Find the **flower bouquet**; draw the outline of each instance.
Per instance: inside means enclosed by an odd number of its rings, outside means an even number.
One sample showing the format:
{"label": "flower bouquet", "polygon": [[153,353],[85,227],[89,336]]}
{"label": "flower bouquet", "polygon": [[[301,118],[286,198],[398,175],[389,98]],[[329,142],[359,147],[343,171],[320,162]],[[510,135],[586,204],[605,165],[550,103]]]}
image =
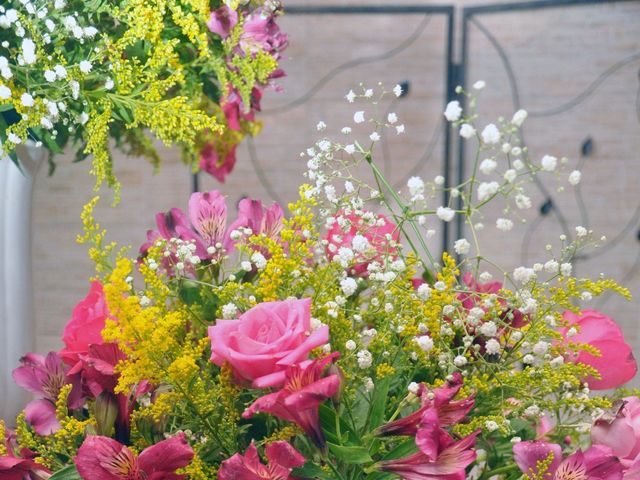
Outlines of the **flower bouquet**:
{"label": "flower bouquet", "polygon": [[287,46],[287,37],[274,22],[281,9],[278,0],[263,2],[176,0],[123,0],[107,2],[102,0],[7,0],[0,7],[0,153],[10,155],[16,163],[15,145],[30,141],[49,149],[50,160],[70,142],[74,145],[77,161],[93,154],[92,172],[99,186],[104,182],[117,190],[118,183],[113,173],[109,144],[110,137],[126,153],[149,158],[156,167],[161,160],[146,130],[166,144],[179,144],[186,162],[195,168],[199,166],[221,180],[234,167],[236,146],[246,134],[255,134],[260,130],[253,113],[259,109],[262,91],[283,73],[278,68],[279,53]]}
{"label": "flower bouquet", "polygon": [[[442,176],[429,181],[414,176],[400,193],[391,188],[374,161],[375,146],[383,129],[405,133],[395,113],[376,119],[375,110],[383,96],[402,94],[398,86],[389,92],[381,88],[348,93],[347,100],[364,104],[341,130],[341,141],[328,136],[324,122],[317,125],[323,137],[303,154],[309,167],[297,201],[283,208],[244,198],[232,219],[225,198],[217,191],[192,194],[186,212],[178,208],[156,215],[156,224],[134,260],[104,241],[105,233],[92,217],[93,200],[83,211],[84,241],[92,244],[90,254],[98,268],[87,297],[76,306],[63,334],[64,349],[44,356],[28,353],[14,373],[15,382],[36,395],[15,421],[15,431],[1,423],[0,479],[191,479],[252,480],[318,479],[322,480],[445,479],[611,480],[640,478],[640,402],[635,391],[595,392],[620,387],[636,375],[636,361],[616,322],[604,314],[577,306],[610,289],[627,298],[630,293],[611,280],[572,277],[572,256],[595,243],[592,232],[577,226],[574,240],[563,237],[543,252],[547,259],[506,272],[482,255],[477,233],[485,204],[504,203],[496,232],[512,229],[520,211],[532,206],[526,190],[533,175],[555,175],[560,183],[578,184],[580,172],[563,172],[564,163],[550,156],[533,161],[518,136],[526,111],[480,128],[474,108],[480,90],[458,92],[469,97],[469,112],[452,101],[444,115],[478,151],[470,179],[446,188]],[[425,244],[441,221],[450,221],[462,215],[470,237],[456,240],[453,252],[436,255]],[[445,189],[451,204],[438,202]]]}

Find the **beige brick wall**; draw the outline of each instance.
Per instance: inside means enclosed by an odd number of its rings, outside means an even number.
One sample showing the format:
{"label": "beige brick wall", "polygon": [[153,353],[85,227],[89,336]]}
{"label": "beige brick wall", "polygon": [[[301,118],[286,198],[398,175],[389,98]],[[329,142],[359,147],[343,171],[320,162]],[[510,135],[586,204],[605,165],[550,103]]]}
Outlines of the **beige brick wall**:
{"label": "beige brick wall", "polygon": [[[342,96],[361,81],[374,86],[379,80],[388,85],[407,80],[412,84],[410,94],[393,105],[382,105],[380,110],[393,109],[407,125],[407,136],[388,139],[388,147],[379,159],[392,180],[401,186],[412,173],[432,178],[442,169],[442,139],[439,132],[443,102],[445,21],[442,17],[400,16],[290,16],[283,18],[282,27],[291,34],[291,44],[283,65],[289,76],[281,82],[286,92],[267,95],[264,104],[264,130],[255,143],[256,156],[252,159],[246,145],[241,148],[237,168],[224,186],[217,185],[210,179],[202,180],[202,188],[221,188],[234,204],[243,194],[268,200],[274,197],[287,201],[293,198],[305,166],[297,154],[316,140],[315,124],[323,119],[333,131],[339,130],[353,112]],[[628,222],[629,230],[611,250],[579,267],[579,273],[594,275],[602,271],[620,279],[628,277],[628,285],[638,294],[640,245],[636,238],[640,217],[632,221],[640,199],[638,164],[640,148],[640,121],[637,110],[640,60],[627,63],[599,85],[592,96],[575,108],[557,116],[531,118],[524,133],[534,159],[546,153],[569,157],[572,165],[578,163],[581,142],[590,135],[594,141],[594,154],[585,162],[583,192],[591,228],[613,239]],[[560,105],[586,89],[605,70],[640,49],[640,5],[636,2],[601,6],[565,8],[539,12],[501,14],[482,17],[481,22],[503,46],[516,72],[523,107],[536,112]],[[82,204],[92,196],[87,164],[70,164],[70,157],[63,157],[55,176],[47,177],[44,169],[37,179],[34,221],[34,268],[39,350],[57,348],[61,331],[75,302],[84,295],[92,268],[83,247],[73,243],[80,226],[78,216]],[[123,184],[123,203],[114,210],[103,204],[98,217],[116,241],[138,247],[153,222],[153,213],[175,206],[185,207],[190,189],[190,178],[175,149],[163,149],[164,164],[159,175],[151,175],[151,167],[143,160],[116,155],[116,171]],[[475,25],[470,29],[470,79],[485,79],[490,87],[482,94],[481,109],[486,120],[513,113],[507,78],[499,56]],[[544,258],[544,245],[557,238],[561,231],[551,215],[530,232],[522,225],[509,238],[488,227],[484,234],[487,255],[495,255],[508,266],[521,262],[523,239],[529,238],[528,259]],[[621,321],[630,340],[640,349],[637,317],[638,301],[627,303],[611,298],[601,307]],[[574,197],[568,193],[557,194],[554,182],[549,184],[556,201],[573,225],[584,223]],[[307,102],[282,112],[282,107],[311,91],[315,91]],[[345,68],[318,87],[319,80],[348,61],[358,64],[352,68]],[[387,0],[338,2],[342,4],[389,4]],[[324,0],[288,3],[325,5]],[[489,212],[485,223],[489,225],[497,213]],[[456,1],[457,6],[486,2]],[[427,4],[416,0],[402,3]],[[527,218],[534,221],[535,211]]]}

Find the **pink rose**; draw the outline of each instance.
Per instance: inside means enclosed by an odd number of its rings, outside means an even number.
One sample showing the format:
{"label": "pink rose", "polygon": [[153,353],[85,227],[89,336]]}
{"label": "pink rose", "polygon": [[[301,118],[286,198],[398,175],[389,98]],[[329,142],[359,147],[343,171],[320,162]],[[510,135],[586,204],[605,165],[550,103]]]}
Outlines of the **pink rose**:
{"label": "pink rose", "polygon": [[87,354],[90,345],[99,345],[103,344],[103,339],[101,333],[105,326],[105,321],[109,314],[106,303],[102,284],[95,280],[91,285],[88,295],[74,307],[71,318],[65,327],[62,340],[66,346],[59,353],[67,364],[74,365],[80,360],[79,355]]}
{"label": "pink rose", "polygon": [[399,242],[399,230],[397,226],[382,214],[372,216],[370,220],[355,214],[346,215],[339,213],[334,219],[331,229],[326,232],[325,239],[328,243],[326,250],[330,260],[338,262],[349,267],[350,272],[355,275],[364,276],[368,275],[367,266],[374,261],[382,263],[387,258],[394,261],[398,253],[398,249],[392,242]]}
{"label": "pink rose", "polygon": [[327,343],[329,339],[329,331],[326,325],[311,333],[311,299],[307,299],[269,302],[259,304],[243,314],[236,320],[217,320],[216,325],[209,328],[212,350],[211,361],[217,365],[230,364],[238,378],[251,382],[254,388],[281,386],[285,379],[285,369],[307,359],[310,351],[315,348]]}
{"label": "pink rose", "polygon": [[[631,348],[626,342],[619,326],[613,319],[595,310],[584,310],[580,316],[568,311],[564,312],[563,316],[570,326],[562,330],[565,341],[590,344],[601,352],[601,356],[597,357],[585,351],[581,351],[577,356],[570,360],[591,366],[600,373],[601,379],[590,378],[586,379],[591,390],[604,390],[619,387],[633,378],[637,371],[637,364]],[[567,333],[570,327],[576,327],[578,333],[569,337]]]}
{"label": "pink rose", "polygon": [[627,397],[623,399],[625,403],[623,407],[619,412],[616,419],[611,422],[603,419],[597,421],[593,427],[591,433],[592,443],[602,444],[610,447],[625,467],[629,467],[633,465],[635,461],[640,460],[640,398],[636,397]]}

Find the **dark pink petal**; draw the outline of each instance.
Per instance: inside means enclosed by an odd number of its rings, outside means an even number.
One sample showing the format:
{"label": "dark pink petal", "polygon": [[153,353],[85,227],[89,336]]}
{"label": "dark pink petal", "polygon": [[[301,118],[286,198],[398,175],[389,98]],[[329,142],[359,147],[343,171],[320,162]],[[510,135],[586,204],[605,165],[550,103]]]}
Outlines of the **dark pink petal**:
{"label": "dark pink petal", "polygon": [[285,441],[277,441],[269,444],[265,449],[265,453],[269,463],[277,464],[290,469],[300,467],[305,464],[305,459],[295,448]]}
{"label": "dark pink petal", "polygon": [[56,417],[56,410],[55,406],[51,401],[43,399],[35,400],[28,403],[25,408],[25,419],[39,435],[43,435],[45,436],[54,433],[61,428],[61,426]]}
{"label": "dark pink petal", "polygon": [[140,469],[149,475],[157,473],[174,473],[178,469],[189,465],[193,458],[194,454],[193,450],[186,440],[184,433],[181,433],[149,447],[142,451],[139,456]]}
{"label": "dark pink petal", "polygon": [[225,5],[214,11],[211,12],[211,16],[209,21],[207,24],[210,31],[217,34],[223,38],[227,38],[232,30],[236,25],[238,21],[238,15],[237,11]]}
{"label": "dark pink petal", "polygon": [[513,447],[514,459],[519,468],[525,474],[531,475],[537,473],[537,463],[546,460],[552,453],[553,459],[544,480],[552,479],[555,472],[558,468],[562,459],[562,450],[559,445],[544,442],[534,441],[517,442]]}
{"label": "dark pink petal", "polygon": [[87,436],[74,458],[74,462],[80,475],[83,480],[126,480],[130,478],[139,478],[140,473],[137,459],[129,449],[115,440],[102,436],[91,436]]}

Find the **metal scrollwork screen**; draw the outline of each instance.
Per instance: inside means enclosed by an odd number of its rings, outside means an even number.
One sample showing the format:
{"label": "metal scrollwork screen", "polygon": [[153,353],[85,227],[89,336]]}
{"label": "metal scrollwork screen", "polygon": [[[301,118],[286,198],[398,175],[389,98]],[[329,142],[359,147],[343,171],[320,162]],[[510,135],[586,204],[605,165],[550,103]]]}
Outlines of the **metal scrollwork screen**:
{"label": "metal scrollwork screen", "polygon": [[[544,247],[551,243],[557,253],[561,234],[574,239],[577,224],[593,230],[595,237],[606,236],[599,247],[579,253],[575,263],[577,274],[594,276],[601,272],[627,285],[635,297],[631,302],[608,294],[584,304],[584,308],[601,309],[620,321],[630,342],[637,346],[640,341],[638,315],[640,304],[640,2],[564,2],[570,5],[531,9],[532,1],[527,8],[481,7],[465,9],[463,18],[465,78],[468,85],[481,78],[490,86],[480,96],[481,123],[493,121],[501,115],[506,117],[522,107],[530,113],[523,130],[524,143],[529,149],[531,159],[538,162],[544,154],[568,158],[568,170],[582,170],[582,182],[574,189],[550,175],[540,175],[531,189],[534,207],[523,215],[525,222],[507,235],[498,235],[494,224],[501,212],[498,208],[486,215],[482,235],[487,255],[510,267],[549,259]],[[471,152],[461,150],[458,169],[467,170],[472,161]],[[459,225],[458,235],[464,235],[464,225]]]}

